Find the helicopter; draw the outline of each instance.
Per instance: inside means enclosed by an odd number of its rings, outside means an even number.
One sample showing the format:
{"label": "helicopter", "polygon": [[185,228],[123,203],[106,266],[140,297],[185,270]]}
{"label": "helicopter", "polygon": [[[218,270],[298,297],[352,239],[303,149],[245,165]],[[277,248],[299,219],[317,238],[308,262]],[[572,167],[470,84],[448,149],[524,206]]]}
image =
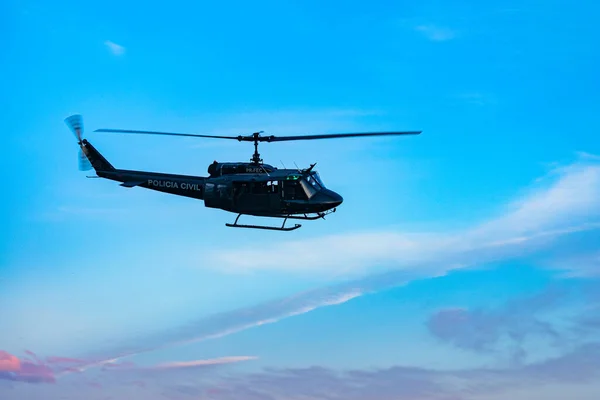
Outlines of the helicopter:
{"label": "helicopter", "polygon": [[[79,169],[83,171],[94,169],[97,176],[88,176],[88,178],[102,178],[119,182],[121,187],[130,188],[139,187],[166,193],[204,201],[204,207],[218,209],[237,214],[234,223],[225,223],[227,227],[290,231],[299,229],[302,225],[297,223],[292,226],[285,226],[288,219],[305,220],[316,220],[336,211],[343,201],[342,196],[325,186],[318,172],[314,169],[316,162],[303,169],[279,169],[263,162],[258,151],[258,144],[262,142],[274,142],[354,137],[401,135],[413,135],[422,133],[418,131],[348,133],[290,136],[262,136],[263,131],[243,136],[223,136],[117,129],[96,129],[95,132],[160,135],[236,140],[240,142],[253,142],[254,152],[249,162],[214,162],[207,167],[208,176],[197,176],[117,169],[83,136],[83,120],[81,115],[76,114],[68,117],[63,120],[76,137],[79,147]],[[281,226],[237,224],[242,215],[284,219]]]}

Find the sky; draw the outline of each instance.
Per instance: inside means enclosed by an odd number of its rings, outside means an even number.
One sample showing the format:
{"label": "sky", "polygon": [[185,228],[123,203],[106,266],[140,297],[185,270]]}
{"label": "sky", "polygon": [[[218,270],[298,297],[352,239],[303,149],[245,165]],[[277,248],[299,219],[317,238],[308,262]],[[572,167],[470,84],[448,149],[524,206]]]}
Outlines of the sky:
{"label": "sky", "polygon": [[[201,399],[296,400],[411,400],[596,399],[600,386],[600,126],[599,36],[595,16],[600,10],[596,2],[539,1],[504,2],[276,1],[209,3],[176,0],[166,3],[7,0],[1,4],[2,62],[2,178],[0,250],[0,391],[2,399],[181,400]],[[419,136],[274,143],[263,143],[259,150],[265,162],[278,167],[315,165],[325,184],[345,198],[336,213],[289,233],[226,228],[236,215],[204,207],[204,202],[135,188],[127,189],[77,170],[77,143],[63,120],[74,113],[83,115],[84,135],[116,168],[206,176],[210,162],[250,160],[252,144],[202,139],[93,133],[99,127],[233,135],[264,131],[268,136],[386,130],[422,130]]]}

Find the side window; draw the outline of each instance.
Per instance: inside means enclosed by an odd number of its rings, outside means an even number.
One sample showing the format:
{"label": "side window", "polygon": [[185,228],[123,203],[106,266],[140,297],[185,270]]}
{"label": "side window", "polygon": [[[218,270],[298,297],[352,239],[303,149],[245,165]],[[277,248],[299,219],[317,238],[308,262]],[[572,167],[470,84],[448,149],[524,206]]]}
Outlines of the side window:
{"label": "side window", "polygon": [[279,182],[277,181],[268,181],[267,184],[267,192],[270,193],[278,193],[279,191]]}
{"label": "side window", "polygon": [[284,194],[283,195],[285,199],[292,200],[307,200],[308,198],[304,190],[299,183],[299,181],[284,181],[283,190]]}
{"label": "side window", "polygon": [[225,184],[218,184],[216,189],[217,193],[216,194],[220,197],[224,197],[228,196],[228,186]]}

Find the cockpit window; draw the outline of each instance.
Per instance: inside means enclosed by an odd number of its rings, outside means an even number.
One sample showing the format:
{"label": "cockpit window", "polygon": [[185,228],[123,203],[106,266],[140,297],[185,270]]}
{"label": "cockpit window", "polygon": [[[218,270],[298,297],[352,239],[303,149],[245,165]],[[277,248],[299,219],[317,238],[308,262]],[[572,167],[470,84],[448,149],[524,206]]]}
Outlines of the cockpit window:
{"label": "cockpit window", "polygon": [[325,186],[322,181],[318,172],[314,171],[315,172],[311,172],[311,175],[316,182],[318,183],[321,188],[325,188]]}
{"label": "cockpit window", "polygon": [[305,194],[309,198],[313,197],[316,193],[322,190],[324,186],[317,172],[309,172],[311,173],[297,174],[292,174],[288,175],[285,179],[287,181],[293,181],[293,184],[299,184]]}
{"label": "cockpit window", "polygon": [[316,191],[320,190],[321,188],[319,184],[313,177],[309,175],[305,178],[306,182],[310,184]]}

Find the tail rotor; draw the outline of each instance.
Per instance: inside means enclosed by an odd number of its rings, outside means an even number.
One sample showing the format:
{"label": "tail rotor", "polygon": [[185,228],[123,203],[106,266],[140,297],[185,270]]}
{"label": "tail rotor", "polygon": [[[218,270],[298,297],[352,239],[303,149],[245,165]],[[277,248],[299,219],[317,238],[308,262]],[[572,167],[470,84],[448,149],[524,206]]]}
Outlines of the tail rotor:
{"label": "tail rotor", "polygon": [[78,169],[81,171],[88,171],[92,169],[92,165],[87,157],[84,153],[82,145],[83,137],[83,121],[81,115],[78,114],[69,116],[65,120],[66,124],[75,136],[77,140],[80,147],[78,157]]}

